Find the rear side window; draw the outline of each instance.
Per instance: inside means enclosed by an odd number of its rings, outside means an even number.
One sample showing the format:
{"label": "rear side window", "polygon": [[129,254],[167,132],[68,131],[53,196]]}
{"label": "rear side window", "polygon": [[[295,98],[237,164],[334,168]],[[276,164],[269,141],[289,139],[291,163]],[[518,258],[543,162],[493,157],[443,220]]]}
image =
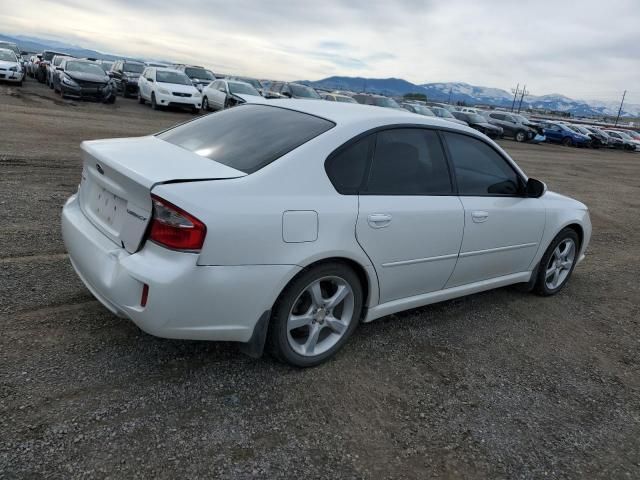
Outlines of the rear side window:
{"label": "rear side window", "polygon": [[497,153],[493,148],[481,140],[465,135],[449,132],[442,132],[447,144],[448,148],[455,171],[459,195],[466,196],[484,196],[517,195],[521,191],[519,177],[515,171],[502,156]]}
{"label": "rear side window", "polygon": [[363,193],[371,195],[447,195],[453,192],[448,166],[438,135],[435,131],[415,128],[389,130],[378,133],[367,186]]}
{"label": "rear side window", "polygon": [[337,151],[329,157],[325,165],[326,170],[329,177],[336,190],[342,194],[357,194],[363,182],[365,174],[375,138],[375,135],[370,135]]}
{"label": "rear side window", "polygon": [[262,105],[244,105],[205,116],[158,134],[158,138],[186,149],[202,156],[249,174],[262,168],[287,153],[335,126],[333,122],[309,114],[287,109]]}

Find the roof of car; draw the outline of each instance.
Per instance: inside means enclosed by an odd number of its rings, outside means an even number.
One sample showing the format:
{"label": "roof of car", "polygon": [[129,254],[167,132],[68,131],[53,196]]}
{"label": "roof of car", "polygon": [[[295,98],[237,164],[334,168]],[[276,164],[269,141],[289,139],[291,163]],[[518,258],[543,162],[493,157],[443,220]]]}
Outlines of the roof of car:
{"label": "roof of car", "polygon": [[432,126],[444,127],[477,134],[475,130],[443,119],[415,114],[402,109],[394,109],[368,105],[326,101],[310,99],[264,99],[251,102],[295,110],[324,118],[340,125],[353,124],[367,122],[383,125],[397,124],[422,124]]}

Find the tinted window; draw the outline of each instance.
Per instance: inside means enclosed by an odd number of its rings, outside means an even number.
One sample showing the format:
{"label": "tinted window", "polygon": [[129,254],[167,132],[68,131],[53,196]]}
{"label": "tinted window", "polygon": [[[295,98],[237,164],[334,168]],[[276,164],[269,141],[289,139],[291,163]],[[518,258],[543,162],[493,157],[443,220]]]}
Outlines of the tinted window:
{"label": "tinted window", "polygon": [[443,132],[453,162],[458,188],[460,195],[517,195],[520,191],[520,183],[518,175],[502,156],[497,153],[493,148],[484,142],[469,136],[448,132]]}
{"label": "tinted window", "polygon": [[394,129],[378,133],[368,182],[366,190],[367,194],[392,195],[434,195],[451,194],[452,188],[448,168],[438,136],[435,131],[420,129]]}
{"label": "tinted window", "polygon": [[191,81],[186,75],[180,72],[175,71],[167,71],[158,70],[156,73],[156,78],[157,82],[162,83],[166,83],[184,85],[192,85]]}
{"label": "tinted window", "polygon": [[213,74],[209,71],[202,68],[190,67],[185,68],[185,73],[189,78],[196,79],[210,80],[214,80]]}
{"label": "tinted window", "polygon": [[315,116],[287,109],[262,105],[243,105],[238,107],[221,111],[178,126],[158,135],[161,139],[218,162],[246,173],[253,173],[292,150],[332,128],[334,123]]}
{"label": "tinted window", "polygon": [[143,64],[133,63],[125,63],[123,67],[125,72],[134,73],[138,73],[138,74],[142,72],[145,66]]}
{"label": "tinted window", "polygon": [[503,114],[495,113],[491,113],[490,116],[492,118],[500,120],[505,120],[505,115]]}
{"label": "tinted window", "polygon": [[342,194],[354,194],[358,193],[363,181],[372,145],[375,139],[375,135],[370,135],[343,149],[339,150],[328,159],[326,165],[326,171],[332,183],[338,192]]}

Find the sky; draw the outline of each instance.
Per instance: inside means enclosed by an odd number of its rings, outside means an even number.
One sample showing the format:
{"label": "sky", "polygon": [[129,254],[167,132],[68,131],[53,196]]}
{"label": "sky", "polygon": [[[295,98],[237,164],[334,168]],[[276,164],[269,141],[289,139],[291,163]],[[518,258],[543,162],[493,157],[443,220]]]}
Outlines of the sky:
{"label": "sky", "polygon": [[220,73],[286,80],[316,80],[333,75],[404,78],[414,83],[459,82],[506,89],[525,84],[532,95],[558,93],[581,99],[618,100],[626,88],[628,101],[640,104],[640,0],[527,1],[497,0],[326,0],[319,1],[243,0],[56,0],[0,0],[0,32],[56,39],[109,53],[204,65]]}

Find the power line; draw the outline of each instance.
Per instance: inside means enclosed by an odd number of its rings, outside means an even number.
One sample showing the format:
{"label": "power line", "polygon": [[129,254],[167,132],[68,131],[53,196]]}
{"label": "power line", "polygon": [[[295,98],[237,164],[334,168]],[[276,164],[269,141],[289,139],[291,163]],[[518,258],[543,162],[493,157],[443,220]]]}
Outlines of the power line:
{"label": "power line", "polygon": [[518,82],[516,89],[511,89],[512,93],[514,93],[514,95],[511,108],[511,112],[515,111],[514,110],[516,99],[519,92],[519,84]]}
{"label": "power line", "polygon": [[525,84],[521,93],[521,95],[517,111],[518,115],[519,114],[521,110],[522,104],[524,97],[530,93],[526,89],[526,84]]}

